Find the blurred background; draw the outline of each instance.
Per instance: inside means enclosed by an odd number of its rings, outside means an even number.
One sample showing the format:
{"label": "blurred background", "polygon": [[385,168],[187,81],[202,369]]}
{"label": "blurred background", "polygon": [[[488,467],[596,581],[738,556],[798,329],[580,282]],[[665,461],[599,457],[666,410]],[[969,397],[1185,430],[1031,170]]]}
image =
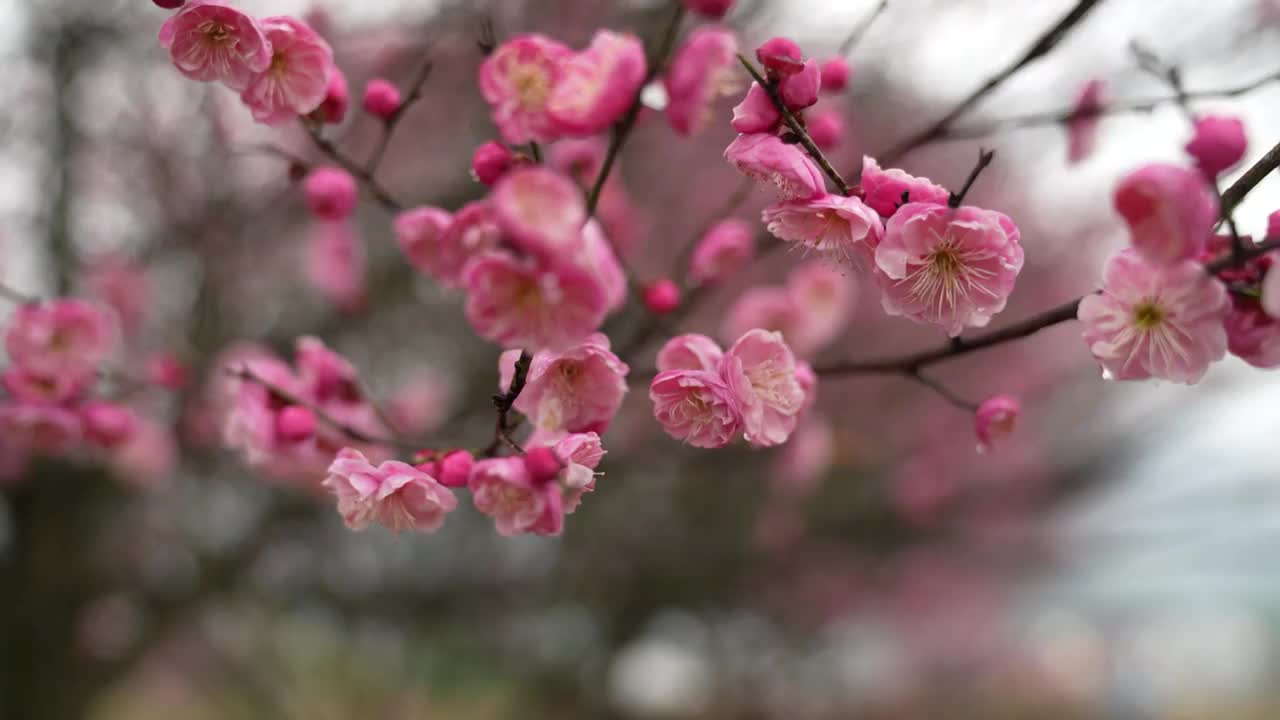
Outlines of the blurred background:
{"label": "blurred background", "polygon": [[[977,454],[970,415],[907,380],[879,377],[830,379],[793,443],[774,452],[680,447],[655,426],[643,387],[634,387],[606,441],[605,477],[559,538],[500,538],[466,500],[438,535],[348,532],[327,498],[256,477],[219,445],[205,380],[222,352],[248,339],[287,353],[298,335],[316,335],[353,360],[376,393],[447,445],[490,434],[498,349],[469,330],[456,297],[415,274],[396,249],[386,211],[366,201],[346,246],[311,223],[278,146],[308,163],[324,162],[302,130],[257,127],[232,92],[180,79],[154,37],[166,14],[145,0],[0,0],[0,281],[28,293],[97,295],[126,317],[125,368],[179,358],[190,378],[180,394],[135,390],[131,401],[148,422],[131,449],[103,462],[26,461],[0,437],[0,714],[6,720],[200,718],[1271,718],[1280,716],[1280,457],[1275,452],[1280,383],[1232,358],[1215,366],[1201,386],[1105,383],[1073,324],[937,366],[932,375],[971,401],[1008,391],[1024,399],[1018,434],[996,452]],[[898,161],[906,170],[955,188],[983,146],[998,152],[968,201],[1008,213],[1021,227],[1028,263],[1000,326],[1092,290],[1105,255],[1126,243],[1109,198],[1116,177],[1142,162],[1179,159],[1190,130],[1175,105],[1103,118],[1095,155],[1068,166],[1063,127],[1002,128],[999,119],[1070,108],[1080,87],[1097,77],[1118,101],[1166,98],[1170,91],[1135,65],[1132,40],[1180,68],[1191,90],[1233,87],[1280,71],[1280,3],[1251,0],[1104,0],[1047,56],[1014,75],[954,124],[971,137],[930,142]],[[576,0],[243,0],[251,13],[305,15],[331,42],[356,96],[373,75],[405,84],[429,52],[437,67],[395,137],[378,179],[400,200],[454,209],[483,193],[467,174],[472,149],[495,134],[474,82],[485,18],[499,38],[537,30],[578,48],[601,26],[652,36],[667,13],[667,2]],[[1018,55],[1075,4],[1068,0],[893,0],[851,50],[852,91],[824,102],[844,116],[848,133],[831,158],[849,171],[946,112]],[[719,157],[732,136],[726,97],[707,132],[692,140],[675,136],[658,112],[646,112],[621,158],[619,191],[629,266],[642,281],[670,274],[680,250],[726,207],[741,180]],[[814,57],[830,57],[878,3],[859,0],[742,0],[726,20],[748,49],[772,35],[789,35]],[[937,331],[883,316],[875,288],[851,274],[847,329],[813,359],[865,358],[935,346]],[[715,289],[683,325],[718,337],[733,298],[752,285],[781,285],[805,258],[775,252],[745,275]],[[1250,133],[1249,164],[1279,140],[1280,83],[1193,108],[1240,114]],[[1269,177],[1236,212],[1241,231],[1260,235],[1280,200],[1280,181]],[[333,138],[359,158],[377,143],[377,122],[355,111]],[[356,254],[360,277],[335,284],[323,268],[336,243]],[[754,192],[733,213],[754,223],[768,197]],[[627,357],[635,370],[652,366],[652,346]]]}

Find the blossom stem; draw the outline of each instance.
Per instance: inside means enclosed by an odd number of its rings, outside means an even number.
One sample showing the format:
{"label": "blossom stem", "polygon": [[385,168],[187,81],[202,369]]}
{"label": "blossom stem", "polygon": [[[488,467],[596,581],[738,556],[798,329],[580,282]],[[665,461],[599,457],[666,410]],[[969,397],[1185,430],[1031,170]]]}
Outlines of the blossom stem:
{"label": "blossom stem", "polygon": [[588,217],[594,217],[604,185],[610,174],[622,147],[633,130],[643,105],[641,100],[643,91],[661,72],[674,46],[685,12],[683,2],[672,2],[673,9],[669,23],[658,44],[657,49],[648,55],[648,69],[644,80],[627,112],[615,126],[608,149],[600,170],[587,196],[586,204]]}
{"label": "blossom stem", "polygon": [[902,373],[907,377],[933,391],[957,408],[970,412],[977,412],[978,404],[968,401],[956,394],[939,381],[923,374],[918,368]]}
{"label": "blossom stem", "polygon": [[995,150],[988,150],[980,148],[977,162],[971,171],[960,190],[950,194],[948,204],[952,208],[959,208],[970,189],[984,169],[989,166],[993,159],[995,154]]}
{"label": "blossom stem", "polygon": [[525,387],[533,356],[525,349],[519,357],[515,365],[511,384],[505,393],[495,394],[492,399],[497,414],[493,441],[487,446],[476,454],[482,457],[495,457],[504,445],[517,453],[523,454],[524,450],[511,436],[511,432],[520,424],[511,418],[511,412],[514,404]]}
{"label": "blossom stem", "polygon": [[738,54],[738,60],[752,77],[767,93],[771,101],[780,114],[788,128],[797,138],[806,151],[811,156],[844,196],[852,195],[852,188],[832,165],[809,135],[805,127],[791,110],[787,107],[780,94],[776,84],[770,83],[744,55]]}
{"label": "blossom stem", "polygon": [[389,212],[398,213],[404,209],[404,205],[397,201],[376,179],[371,171],[354,160],[341,151],[333,142],[322,135],[318,127],[303,123],[306,131],[318,149],[325,155],[353,175],[363,183],[373,197]]}
{"label": "blossom stem", "polygon": [[410,92],[392,114],[385,120],[380,138],[366,166],[369,176],[375,175],[380,166],[395,131],[410,107],[422,97],[424,87],[431,74],[433,67],[433,61],[428,57],[421,63],[410,84]]}

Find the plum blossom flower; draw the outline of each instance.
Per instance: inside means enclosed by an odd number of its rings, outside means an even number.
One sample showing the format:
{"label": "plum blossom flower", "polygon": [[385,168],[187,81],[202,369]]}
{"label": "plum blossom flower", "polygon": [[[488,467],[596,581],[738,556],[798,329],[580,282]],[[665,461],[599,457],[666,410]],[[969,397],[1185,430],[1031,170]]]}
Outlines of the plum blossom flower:
{"label": "plum blossom flower", "polygon": [[756,57],[766,69],[770,73],[777,77],[785,77],[802,71],[804,64],[801,48],[793,41],[785,37],[773,37],[761,44],[756,51]]}
{"label": "plum blossom flower", "polygon": [[478,334],[501,345],[553,350],[563,349],[581,341],[600,326],[607,311],[608,298],[597,279],[583,269],[570,265],[548,268],[529,258],[517,258],[509,253],[494,251],[482,254],[468,262],[463,274],[463,284],[467,292],[466,315]]}
{"label": "plum blossom flower", "polygon": [[687,370],[718,371],[724,352],[712,338],[696,333],[690,333],[674,337],[667,341],[659,351],[656,359],[657,369],[661,372],[680,369]]}
{"label": "plum blossom flower", "polygon": [[776,135],[765,133],[739,135],[726,149],[724,155],[729,162],[744,174],[760,182],[774,185],[785,198],[812,198],[824,192],[824,180],[815,162],[795,145],[785,143]]}
{"label": "plum blossom flower", "polygon": [[769,232],[779,239],[814,251],[834,261],[859,263],[871,257],[883,234],[884,226],[879,214],[857,198],[827,194],[815,198],[785,201],[770,206],[763,211],[762,218]]}
{"label": "plum blossom flower", "polygon": [[513,406],[530,419],[539,432],[552,434],[561,433],[604,432],[618,411],[627,391],[626,377],[630,367],[611,351],[608,338],[601,334],[595,334],[586,341],[561,353],[540,352],[533,357],[525,387]]}
{"label": "plum blossom flower", "polygon": [[316,218],[329,221],[341,221],[351,216],[358,204],[358,186],[354,177],[348,171],[334,167],[319,167],[307,174],[302,183],[302,188],[307,207]]}
{"label": "plum blossom flower", "polygon": [[721,373],[741,409],[744,434],[748,442],[757,447],[775,446],[786,442],[796,425],[805,400],[805,393],[796,377],[796,359],[780,333],[756,329],[745,334],[734,343],[726,353],[722,361]]}
{"label": "plum blossom flower", "polygon": [[90,440],[102,447],[114,448],[128,441],[138,425],[138,420],[131,410],[118,404],[104,401],[95,401],[83,404],[78,410],[85,436]]}
{"label": "plum blossom flower", "polygon": [[923,177],[915,177],[898,168],[881,169],[874,158],[864,157],[860,186],[864,202],[882,216],[891,217],[905,202],[944,205],[948,203],[950,195],[946,189]]}
{"label": "plum blossom flower", "polygon": [[884,237],[875,254],[877,274],[882,290],[882,304],[886,313],[940,326],[952,337],[959,335],[964,328],[985,326],[993,315],[1003,310],[1023,264],[1024,256],[1016,226],[1002,213],[969,206],[952,209],[946,206],[913,202],[904,206],[889,219]]}
{"label": "plum blossom flower", "polygon": [[79,416],[73,411],[62,406],[28,402],[0,404],[0,436],[20,449],[36,453],[54,455],[63,453],[74,447],[83,437],[83,428]]}
{"label": "plum blossom flower", "polygon": [[11,317],[5,339],[5,349],[14,364],[44,376],[62,374],[79,377],[92,375],[111,352],[115,339],[114,323],[108,313],[97,304],[75,298],[62,298],[40,303],[27,304],[18,308]]}
{"label": "plum blossom flower", "polygon": [[271,46],[271,61],[267,68],[252,77],[242,93],[242,100],[249,106],[256,121],[270,125],[279,125],[315,111],[327,97],[335,67],[332,49],[322,37],[303,22],[288,16],[265,18],[261,23]]}
{"label": "plum blossom flower", "polygon": [[850,278],[835,268],[821,262],[809,262],[798,267],[788,275],[786,290],[793,308],[793,322],[781,330],[787,342],[798,356],[809,357],[834,341],[845,329],[853,308],[855,296]]}
{"label": "plum blossom flower", "polygon": [[337,497],[338,510],[347,526],[353,530],[365,530],[371,522],[377,522],[397,533],[407,529],[430,534],[442,527],[447,514],[456,508],[458,502],[452,493],[427,474],[403,462],[386,461],[375,467],[360,451],[345,447],[337,455],[328,470],[328,475],[322,484]]}
{"label": "plum blossom flower", "polygon": [[1218,200],[1202,177],[1191,169],[1165,164],[1148,164],[1126,175],[1117,184],[1114,195],[1114,206],[1129,227],[1132,246],[1147,262],[1155,264],[1172,264],[1197,256],[1204,250],[1218,216]]}
{"label": "plum blossom flower", "polygon": [[1108,103],[1106,83],[1099,79],[1091,79],[1082,88],[1077,96],[1071,114],[1066,123],[1068,142],[1068,164],[1078,164],[1092,153],[1096,145],[1097,132],[1101,117]]}
{"label": "plum blossom flower", "polygon": [[558,128],[549,110],[549,104],[563,71],[563,64],[574,54],[569,48],[542,35],[526,34],[517,36],[495,49],[479,68],[479,83],[482,94],[491,107],[493,121],[506,141],[515,144],[552,141],[558,136]]}
{"label": "plum blossom flower", "polygon": [[631,107],[646,76],[646,62],[643,44],[635,35],[599,30],[586,49],[569,57],[562,65],[560,76],[547,102],[547,111],[563,135],[589,136],[605,131]]}
{"label": "plum blossom flower", "polygon": [[1193,157],[1202,173],[1209,178],[1214,178],[1231,168],[1241,161],[1247,149],[1247,139],[1244,126],[1238,117],[1219,115],[1205,115],[1195,119],[1193,137],[1185,147],[1187,153]]}
{"label": "plum blossom flower", "polygon": [[793,337],[804,320],[792,294],[785,287],[773,286],[755,286],[746,290],[735,300],[726,313],[719,335],[725,342],[731,342],[753,328],[759,328],[781,332],[787,338]]}
{"label": "plum blossom flower", "polygon": [[1280,322],[1263,311],[1259,302],[1256,298],[1232,294],[1231,307],[1224,322],[1224,328],[1227,335],[1228,350],[1252,366],[1265,369],[1280,367]]}
{"label": "plum blossom flower", "polygon": [[535,482],[521,457],[482,459],[474,464],[468,484],[476,509],[493,518],[498,534],[509,537],[527,533],[555,535],[563,531],[564,500],[557,482]]}
{"label": "plum blossom flower", "polygon": [[397,243],[402,253],[413,268],[427,275],[439,278],[460,272],[460,266],[452,272],[440,272],[447,269],[437,263],[445,256],[441,251],[442,240],[453,219],[449,212],[435,207],[424,206],[413,208],[399,213],[394,220],[393,228]]}
{"label": "plum blossom flower", "polygon": [[463,272],[469,260],[491,250],[497,249],[502,239],[502,233],[495,218],[492,205],[486,201],[476,201],[466,204],[454,214],[452,220],[440,235],[433,234],[434,225],[429,223],[418,224],[425,216],[404,220],[404,225],[397,223],[397,236],[404,248],[407,244],[413,248],[412,265],[435,279],[446,287],[459,288],[463,286]]}
{"label": "plum blossom flower", "polygon": [[1084,298],[1077,315],[1085,327],[1084,338],[1091,351],[1110,377],[1121,381],[1155,377],[1187,384],[1197,383],[1211,363],[1224,357],[1227,347],[1227,336],[1223,326],[1229,307],[1227,293],[1221,283],[1207,274],[1198,262],[1188,261],[1162,266],[1148,264],[1132,249],[1126,249],[1110,257],[1105,267],[1101,292]]}
{"label": "plum blossom flower", "polygon": [[703,26],[693,31],[675,55],[663,81],[668,96],[667,119],[674,130],[681,135],[690,136],[698,134],[710,120],[712,103],[719,97],[730,93],[736,85],[736,55],[738,47],[734,34],[726,30],[710,26]]}
{"label": "plum blossom flower", "polygon": [[979,441],[979,450],[984,452],[990,450],[1014,431],[1016,424],[1021,413],[1021,405],[1018,399],[1011,395],[1004,394],[989,398],[978,407],[975,414],[975,433]]}
{"label": "plum blossom flower", "polygon": [[473,153],[471,169],[472,176],[478,181],[487,186],[492,186],[513,167],[517,160],[511,150],[504,145],[495,141],[489,141],[478,147]]}
{"label": "plum blossom flower", "polygon": [[204,82],[220,81],[237,92],[247,87],[252,77],[268,69],[272,61],[271,44],[262,28],[254,18],[239,10],[216,0],[194,0],[166,21],[159,32],[160,45],[170,51],[172,61],[180,73],[193,80]]}
{"label": "plum blossom flower", "polygon": [[792,74],[783,76],[779,85],[779,95],[790,111],[797,112],[803,110],[817,103],[819,93],[821,85],[821,71],[816,60],[812,58],[804,62],[800,70]]}
{"label": "plum blossom flower", "polygon": [[698,243],[690,259],[689,275],[696,283],[705,284],[716,282],[740,270],[750,262],[755,253],[754,231],[751,225],[742,220],[730,218],[714,224]]}
{"label": "plum blossom flower", "polygon": [[570,434],[559,441],[552,448],[554,453],[563,465],[558,477],[563,497],[564,514],[572,514],[580,504],[583,494],[594,491],[596,478],[595,472],[605,453],[599,436],[594,432]]}
{"label": "plum blossom flower", "polygon": [[655,418],[669,436],[699,448],[719,448],[730,444],[742,429],[742,410],[739,399],[717,371],[677,369],[659,373],[650,384],[650,398],[654,405]]}
{"label": "plum blossom flower", "polygon": [[309,283],[323,297],[343,312],[353,312],[363,306],[366,296],[366,285],[365,280],[367,259],[363,242],[349,222],[321,222],[314,225],[307,240],[306,270]]}
{"label": "plum blossom flower", "polygon": [[628,289],[626,274],[605,233],[601,223],[593,219],[587,222],[582,229],[582,237],[583,245],[573,263],[592,276],[600,286],[605,296],[607,312],[612,312],[625,305]]}
{"label": "plum blossom flower", "polygon": [[778,125],[781,120],[781,115],[768,93],[757,83],[753,82],[742,102],[733,108],[733,116],[731,124],[734,129],[741,133],[747,134],[773,131]]}
{"label": "plum blossom flower", "polygon": [[582,192],[564,175],[544,167],[536,166],[517,169],[507,174],[496,184],[490,198],[495,218],[510,242],[521,249],[553,262],[570,259],[582,246],[582,227],[587,218]]}

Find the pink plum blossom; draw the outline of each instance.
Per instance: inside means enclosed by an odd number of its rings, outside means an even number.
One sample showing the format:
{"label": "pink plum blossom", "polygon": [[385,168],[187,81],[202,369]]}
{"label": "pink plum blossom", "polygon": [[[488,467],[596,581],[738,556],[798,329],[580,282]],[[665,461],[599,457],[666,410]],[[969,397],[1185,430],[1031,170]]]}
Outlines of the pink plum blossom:
{"label": "pink plum blossom", "polygon": [[650,384],[650,398],[653,403],[655,418],[667,434],[692,446],[702,448],[719,448],[730,444],[742,430],[742,410],[739,399],[717,371],[677,369],[659,373]]}
{"label": "pink plum blossom", "polygon": [[453,494],[430,476],[403,462],[385,461],[376,467],[359,451],[344,447],[328,468],[328,475],[322,484],[337,497],[338,510],[347,526],[353,530],[365,530],[371,522],[377,522],[397,533],[407,529],[430,534],[442,527],[447,514],[456,508],[457,501]]}
{"label": "pink plum blossom", "polygon": [[354,312],[364,305],[366,294],[366,270],[367,260],[364,243],[350,222],[319,222],[313,227],[307,240],[306,270],[309,283],[318,293],[343,312]]}
{"label": "pink plum blossom", "polygon": [[1068,164],[1079,163],[1090,155],[1095,148],[1099,123],[1108,103],[1106,83],[1098,79],[1091,79],[1081,89],[1075,101],[1071,114],[1066,123],[1068,142]]}
{"label": "pink plum blossom", "polygon": [[24,402],[0,404],[0,437],[24,450],[41,454],[56,455],[72,449],[82,439],[83,427],[78,414],[61,406]]}
{"label": "pink plum blossom", "polygon": [[497,249],[502,241],[502,232],[496,221],[492,205],[486,201],[475,201],[465,205],[456,212],[444,232],[438,236],[433,235],[433,224],[418,224],[425,216],[419,216],[414,220],[405,220],[404,226],[397,225],[397,236],[404,248],[406,243],[414,249],[412,265],[433,277],[445,287],[462,288],[464,270],[468,261],[488,251]]}
{"label": "pink plum blossom", "polygon": [[739,132],[745,134],[765,132],[771,132],[777,127],[781,120],[781,115],[766,90],[757,83],[753,82],[742,102],[733,108],[732,127]]}
{"label": "pink plum blossom", "polygon": [[272,61],[271,44],[259,23],[244,12],[216,0],[194,0],[164,23],[159,33],[160,45],[169,50],[173,64],[185,77],[202,82],[221,82],[238,92],[248,86],[252,77],[268,69]]}
{"label": "pink plum blossom", "polygon": [[561,66],[560,76],[547,102],[547,111],[563,135],[589,136],[605,131],[625,114],[635,101],[646,74],[646,62],[643,44],[635,35],[601,30],[596,32],[588,48],[569,57]]}
{"label": "pink plum blossom", "polygon": [[984,327],[993,315],[1003,310],[1023,264],[1024,256],[1016,227],[1002,213],[969,206],[952,209],[947,206],[913,202],[904,206],[889,219],[883,240],[875,252],[877,274],[882,290],[882,304],[886,313],[940,326],[951,336],[958,336],[965,327]]}
{"label": "pink plum blossom", "polygon": [[302,183],[302,188],[308,208],[314,216],[321,220],[332,221],[344,220],[351,216],[358,204],[358,186],[354,177],[348,171],[335,167],[319,167],[307,174]]}
{"label": "pink plum blossom", "polygon": [[1247,149],[1247,139],[1243,122],[1237,117],[1221,115],[1207,115],[1196,118],[1194,125],[1194,135],[1185,147],[1187,153],[1193,157],[1202,173],[1209,178],[1214,178],[1238,164],[1243,158]]}
{"label": "pink plum blossom", "polygon": [[572,514],[580,504],[583,494],[594,491],[596,478],[595,468],[599,465],[605,453],[599,435],[593,432],[568,435],[556,443],[552,448],[563,467],[558,476],[563,496],[564,514]]}
{"label": "pink plum blossom", "polygon": [[1018,399],[1011,395],[1004,394],[995,396],[984,401],[977,409],[975,415],[975,431],[981,451],[989,451],[1013,432],[1021,412],[1021,405]]}
{"label": "pink plum blossom", "polygon": [[525,347],[535,350],[561,350],[581,341],[600,326],[607,311],[608,298],[600,283],[586,271],[570,265],[548,268],[529,258],[518,258],[506,252],[487,252],[471,260],[464,269],[463,284],[467,291],[466,314],[476,332],[487,339],[508,347]]}
{"label": "pink plum blossom", "polygon": [[821,71],[816,60],[811,58],[805,62],[800,70],[792,74],[782,76],[779,86],[779,95],[789,110],[796,112],[803,110],[817,103],[819,93],[821,85]]}
{"label": "pink plum blossom", "polygon": [[674,337],[667,341],[657,354],[656,364],[659,372],[674,370],[690,370],[717,371],[723,356],[723,351],[717,343],[709,337],[694,332]]}
{"label": "pink plum blossom", "polygon": [[860,264],[872,256],[884,233],[884,226],[879,214],[857,198],[827,194],[815,198],[785,201],[768,207],[763,212],[762,219],[769,232],[781,240],[814,251],[831,260]]}
{"label": "pink plum blossom", "polygon": [[288,16],[265,18],[262,25],[272,48],[272,60],[266,69],[252,76],[241,97],[250,108],[256,121],[270,125],[280,125],[315,111],[327,97],[335,66],[332,50],[323,38],[303,22]]}
{"label": "pink plum blossom", "polygon": [[443,283],[445,278],[455,278],[462,265],[454,259],[448,262],[442,262],[446,257],[442,250],[444,236],[453,220],[449,212],[435,207],[423,206],[404,211],[397,215],[393,223],[393,229],[399,247],[411,266],[420,272],[438,279]]}
{"label": "pink plum blossom", "polygon": [[823,62],[820,69],[821,79],[821,87],[824,92],[833,93],[843,92],[847,88],[851,72],[850,67],[846,59],[842,57],[832,57]]}
{"label": "pink plum blossom", "polygon": [[781,330],[788,344],[800,356],[809,357],[828,345],[844,332],[853,309],[854,286],[849,276],[825,263],[810,262],[799,266],[788,275],[786,290],[794,309],[793,322]]}
{"label": "pink plum blossom", "polygon": [[496,185],[490,197],[495,219],[506,234],[509,241],[521,249],[554,262],[571,258],[582,246],[582,227],[587,218],[582,192],[571,180],[559,173],[544,167],[537,166],[517,169],[504,176]]}
{"label": "pink plum blossom", "polygon": [[34,370],[28,367],[18,366],[7,369],[0,374],[0,385],[13,399],[26,402],[46,404],[61,404],[69,402],[78,396],[92,384],[93,376],[82,373],[70,373],[62,372],[46,373]]}
{"label": "pink plum blossom", "polygon": [[828,108],[821,110],[817,110],[807,119],[807,129],[811,138],[820,149],[827,151],[839,148],[843,144],[846,133],[846,123],[843,115],[837,108]]}
{"label": "pink plum blossom", "polygon": [[721,372],[741,411],[744,434],[748,442],[757,447],[775,446],[786,442],[797,423],[798,416],[804,405],[805,394],[796,377],[796,359],[780,333],[756,329],[746,333],[729,348],[722,361]]}
{"label": "pink plum blossom", "polygon": [[607,312],[612,312],[622,307],[627,300],[628,286],[625,272],[609,241],[606,237],[601,223],[593,219],[587,222],[582,229],[583,246],[575,259],[575,264],[594,278],[601,288],[605,296]]}
{"label": "pink plum blossom", "polygon": [[803,55],[799,46],[793,41],[784,37],[774,37],[761,44],[756,51],[756,57],[769,73],[779,77],[785,77],[802,71],[804,66]]}
{"label": "pink plum blossom", "polygon": [[514,404],[514,408],[529,418],[537,430],[546,433],[604,432],[619,409],[627,390],[626,377],[630,368],[610,350],[608,338],[597,333],[583,343],[560,353],[540,352],[535,355],[530,367],[526,385]]}
{"label": "pink plum blossom", "polygon": [[526,468],[524,460],[519,457],[482,459],[474,464],[468,484],[476,509],[493,518],[498,534],[509,537],[527,533],[555,535],[563,531],[564,500],[557,482],[536,483]]}
{"label": "pink plum blossom", "polygon": [[402,95],[396,85],[383,78],[374,78],[367,82],[363,99],[363,106],[366,112],[383,120],[390,120],[399,112],[403,102]]}
{"label": "pink plum blossom", "polygon": [[101,447],[112,448],[127,442],[139,423],[132,411],[118,404],[104,401],[94,401],[85,404],[78,409],[84,433],[87,438]]}
{"label": "pink plum blossom", "polygon": [[796,145],[784,143],[778,136],[766,133],[757,133],[738,136],[725,150],[724,157],[735,167],[744,174],[762,183],[774,185],[785,198],[811,199],[823,193],[825,187],[822,175],[815,162]]}
{"label": "pink plum blossom", "polygon": [[752,329],[759,328],[781,332],[787,338],[797,334],[796,329],[802,325],[804,320],[791,292],[784,287],[772,286],[755,286],[747,289],[734,301],[727,311],[720,330],[720,337],[728,343]]}
{"label": "pink plum blossom", "polygon": [[505,140],[514,144],[552,141],[558,136],[558,128],[549,111],[550,101],[563,73],[563,65],[573,54],[569,48],[542,35],[526,34],[517,36],[495,49],[479,68],[479,84],[481,92],[490,106],[493,120]]}
{"label": "pink plum blossom", "polygon": [[1250,297],[1232,294],[1231,299],[1231,308],[1224,322],[1228,350],[1252,366],[1265,369],[1280,367],[1280,321],[1264,312],[1258,300]]}
{"label": "pink plum blossom", "polygon": [[19,307],[10,318],[5,340],[5,348],[12,363],[41,375],[64,374],[75,376],[87,376],[96,372],[112,351],[116,336],[113,320],[100,305],[79,299],[63,298],[40,303],[27,304]]}
{"label": "pink plum blossom", "polygon": [[452,384],[449,377],[439,371],[429,367],[416,368],[397,384],[394,390],[385,402],[384,406],[396,428],[412,436],[420,436],[436,431],[447,418],[452,402]]}
{"label": "pink plum blossom", "polygon": [[[934,183],[927,178],[913,176],[897,168],[881,169],[874,158],[864,157],[860,186],[862,195],[865,203],[884,217],[891,217],[905,202],[944,205],[948,203],[950,195],[946,189]],[[908,198],[904,201],[904,192]]]}
{"label": "pink plum blossom", "polygon": [[1109,376],[1120,381],[1155,377],[1187,384],[1197,383],[1212,362],[1223,359],[1227,348],[1227,335],[1223,325],[1229,310],[1227,292],[1219,281],[1208,275],[1198,262],[1188,261],[1160,266],[1148,264],[1131,248],[1112,255],[1106,264],[1101,292],[1083,298],[1077,315],[1085,327],[1084,339]]}
{"label": "pink plum blossom", "polygon": [[724,29],[710,26],[702,26],[693,31],[675,55],[663,80],[668,96],[666,115],[671,126],[679,135],[690,136],[698,134],[710,121],[712,104],[721,96],[729,93],[736,84],[737,62],[735,58],[738,46],[734,34]]}
{"label": "pink plum blossom", "polygon": [[1199,174],[1187,168],[1164,164],[1149,164],[1124,176],[1117,184],[1114,195],[1114,206],[1129,227],[1132,246],[1147,262],[1155,264],[1172,264],[1197,256],[1204,250],[1218,216],[1218,203],[1214,193]]}
{"label": "pink plum blossom", "polygon": [[750,263],[755,254],[754,228],[743,220],[730,218],[719,222],[712,226],[698,243],[690,259],[689,275],[696,283],[707,284],[719,281],[735,273]]}

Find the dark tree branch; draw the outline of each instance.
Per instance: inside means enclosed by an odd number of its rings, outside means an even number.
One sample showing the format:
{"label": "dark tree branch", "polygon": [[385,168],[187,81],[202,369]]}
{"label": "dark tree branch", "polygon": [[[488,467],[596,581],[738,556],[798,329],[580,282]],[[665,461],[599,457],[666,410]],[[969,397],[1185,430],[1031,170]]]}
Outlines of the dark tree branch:
{"label": "dark tree branch", "polygon": [[858,24],[842,42],[839,48],[839,54],[843,57],[850,55],[876,21],[888,8],[890,0],[881,0],[871,13]]}
{"label": "dark tree branch", "polygon": [[523,454],[525,450],[512,438],[511,433],[519,424],[511,418],[513,405],[525,387],[533,355],[527,351],[522,351],[515,365],[512,381],[506,392],[493,395],[492,401],[497,412],[493,442],[476,454],[482,457],[495,457],[504,445],[517,453]]}
{"label": "dark tree branch", "polygon": [[422,97],[424,87],[431,74],[433,67],[433,61],[428,56],[420,65],[409,85],[410,91],[401,104],[391,116],[385,120],[378,143],[365,166],[371,176],[375,174],[380,166],[395,131],[408,110]]}
{"label": "dark tree branch", "polygon": [[948,204],[952,208],[959,208],[974,183],[985,168],[989,166],[995,155],[994,151],[980,148],[977,162],[971,171],[961,188],[957,191],[950,193]]}

